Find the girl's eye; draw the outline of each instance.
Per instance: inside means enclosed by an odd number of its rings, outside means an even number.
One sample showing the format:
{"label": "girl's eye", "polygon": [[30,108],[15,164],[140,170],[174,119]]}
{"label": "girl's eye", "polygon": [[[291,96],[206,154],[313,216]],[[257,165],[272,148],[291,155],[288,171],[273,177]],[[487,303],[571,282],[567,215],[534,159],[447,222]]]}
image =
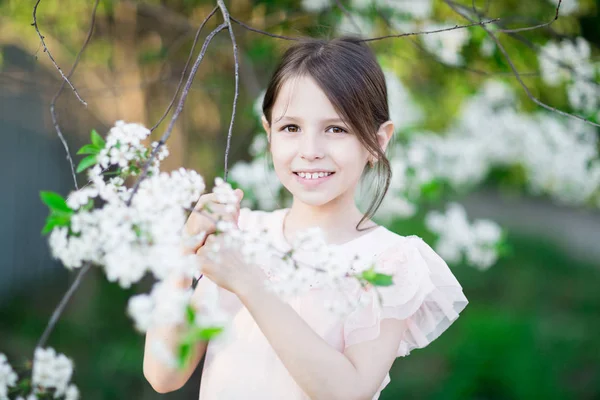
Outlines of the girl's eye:
{"label": "girl's eye", "polygon": [[[282,126],[281,130],[285,131],[287,127],[288,128],[293,127],[291,128],[296,129],[299,127],[296,125],[287,125],[283,127]],[[291,132],[292,133],[298,132],[293,130]],[[288,132],[290,132],[288,129],[287,133]]]}
{"label": "girl's eye", "polygon": [[[284,131],[294,133],[298,132],[299,127],[296,125],[292,124],[282,127],[281,130]],[[349,132],[345,129],[337,126],[333,126],[327,129],[328,130],[333,129],[337,129],[337,131],[332,132],[335,133],[347,133]],[[291,131],[287,128],[291,128],[292,130]]]}
{"label": "girl's eye", "polygon": [[340,127],[336,126],[333,126],[329,128],[332,129],[338,129],[338,131],[333,133],[348,133],[348,131]]}

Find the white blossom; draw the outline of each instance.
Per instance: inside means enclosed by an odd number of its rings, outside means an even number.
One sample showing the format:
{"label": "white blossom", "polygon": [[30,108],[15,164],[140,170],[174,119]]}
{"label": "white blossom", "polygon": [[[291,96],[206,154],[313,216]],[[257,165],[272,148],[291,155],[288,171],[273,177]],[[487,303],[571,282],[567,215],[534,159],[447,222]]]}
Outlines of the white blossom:
{"label": "white blossom", "polygon": [[562,82],[569,81],[576,76],[580,79],[589,79],[593,78],[593,67],[590,63],[591,48],[588,42],[582,37],[578,37],[573,41],[564,38],[561,42],[552,41],[543,46],[538,57],[539,64],[544,82],[550,86],[557,86]]}
{"label": "white blossom", "polygon": [[18,377],[8,362],[6,356],[0,352],[0,400],[8,399],[8,388],[16,385]]}
{"label": "white blossom", "polygon": [[400,130],[404,128],[412,126],[421,120],[423,116],[422,109],[416,105],[410,94],[395,73],[389,70],[384,70],[384,74],[388,93],[388,99],[390,114],[390,118],[393,122],[396,130]]}
{"label": "white blossom", "polygon": [[354,14],[350,17],[344,13],[339,23],[336,27],[336,32],[340,35],[344,35],[351,34],[360,35],[364,37],[368,37],[373,36],[375,31],[375,27],[373,22],[370,18],[363,16],[359,14]]}
{"label": "white blossom", "polygon": [[[579,9],[579,0],[562,0],[561,4],[560,5],[559,14],[562,15],[569,15],[574,13],[578,11]],[[550,3],[555,7],[559,4],[558,0],[546,0]]]}
{"label": "white blossom", "polygon": [[418,19],[427,19],[432,15],[433,9],[433,0],[421,0],[417,1],[413,0],[377,0],[377,4],[380,6],[384,6],[413,18]]}
{"label": "white blossom", "polygon": [[491,57],[496,49],[496,45],[495,41],[488,36],[486,36],[483,40],[480,47],[480,53],[485,57]]}
{"label": "white blossom", "polygon": [[319,12],[326,8],[328,8],[331,4],[330,0],[302,0],[301,7],[305,10],[311,12]]}
{"label": "white blossom", "polygon": [[[243,187],[254,196],[257,208],[264,210],[273,210],[277,205],[276,201],[279,192],[283,187],[274,170],[268,167],[266,158],[262,156],[253,159],[251,162],[239,161],[230,169],[229,174],[230,178],[236,182],[243,184]],[[245,195],[242,201],[242,206],[250,206],[250,197]]]}
{"label": "white blossom", "polygon": [[171,325],[182,324],[185,320],[185,314],[187,306],[192,293],[190,289],[183,289],[179,288],[167,281],[159,281],[154,284],[150,294],[141,294],[133,296],[129,301],[127,311],[134,321],[136,328],[141,332],[145,332],[152,327],[158,324]]}
{"label": "white blossom", "polygon": [[600,83],[588,82],[581,79],[577,79],[567,87],[567,93],[570,105],[576,110],[580,110],[589,115],[597,111],[600,105]]}
{"label": "white blossom", "polygon": [[482,269],[486,269],[495,263],[498,257],[497,247],[502,238],[502,230],[494,221],[482,219],[469,223],[464,209],[459,203],[449,203],[445,213],[434,211],[428,213],[425,220],[428,229],[440,236],[435,248],[447,262],[458,263],[464,255],[468,263]]}
{"label": "white blossom", "polygon": [[[464,62],[461,52],[462,48],[469,40],[469,32],[465,29],[455,29],[436,33],[432,33],[420,36],[427,50],[437,56],[439,60],[447,64],[454,65],[462,65]],[[422,27],[422,31],[434,31],[449,28],[455,26],[455,24],[446,23],[442,24],[438,23],[430,23]]]}
{"label": "white blossom", "polygon": [[268,142],[266,134],[262,133],[258,133],[260,134],[255,135],[249,149],[249,152],[251,156],[255,157],[259,156],[263,154],[267,151]]}
{"label": "white blossom", "polygon": [[65,393],[65,400],[77,400],[80,398],[80,394],[78,389],[74,384],[70,384],[67,388],[66,392]]}
{"label": "white blossom", "polygon": [[60,396],[66,394],[73,371],[73,362],[63,354],[57,354],[53,348],[36,348],[34,354],[32,377],[32,385],[45,389],[56,389],[55,395]]}

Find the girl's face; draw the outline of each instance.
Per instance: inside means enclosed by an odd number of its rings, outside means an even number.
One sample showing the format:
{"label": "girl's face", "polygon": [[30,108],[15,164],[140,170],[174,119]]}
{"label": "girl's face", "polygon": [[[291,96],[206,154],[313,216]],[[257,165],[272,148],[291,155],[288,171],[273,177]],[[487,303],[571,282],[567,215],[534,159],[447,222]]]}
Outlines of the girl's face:
{"label": "girl's face", "polygon": [[[305,76],[287,80],[283,85],[276,99],[272,112],[272,123],[270,127],[263,115],[263,125],[269,137],[272,156],[275,171],[282,183],[293,195],[294,199],[313,206],[320,206],[337,199],[354,200],[354,193],[369,155],[368,151],[359,141],[355,132],[351,132],[349,127],[341,119],[331,103],[312,77]],[[331,176],[309,180],[297,174],[303,171],[314,171],[333,172]]]}

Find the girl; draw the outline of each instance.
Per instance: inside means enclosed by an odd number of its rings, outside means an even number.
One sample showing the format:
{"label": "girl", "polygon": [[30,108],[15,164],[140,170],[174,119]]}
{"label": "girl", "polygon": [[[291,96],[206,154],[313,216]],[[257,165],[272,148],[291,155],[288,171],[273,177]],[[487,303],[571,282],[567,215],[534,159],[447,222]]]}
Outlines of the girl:
{"label": "girl", "polygon": [[[288,251],[294,234],[310,227],[320,227],[328,246],[341,257],[352,252],[376,263],[378,271],[394,274],[394,285],[383,288],[381,305],[374,290],[363,290],[357,282],[345,284],[342,295],[362,298],[361,304],[343,319],[326,310],[324,303],[336,297],[335,290],[316,286],[286,302],[264,287],[264,279],[274,279],[267,266],[220,262],[216,265],[203,258],[203,276],[193,294],[199,299],[210,280],[218,285],[222,307],[231,315],[233,329],[230,335],[219,340],[199,343],[193,351],[193,363],[184,371],[171,370],[153,356],[148,344],[155,337],[173,345],[177,338],[178,330],[156,329],[148,332],[144,362],[144,375],[158,392],[168,392],[181,388],[204,355],[205,361],[200,388],[200,400],[266,399],[377,399],[382,389],[390,382],[389,371],[396,357],[408,355],[412,349],[426,346],[448,328],[468,303],[461,286],[442,259],[417,236],[401,236],[369,220],[381,202],[389,185],[391,170],[385,152],[395,128],[389,116],[385,77],[371,50],[359,38],[344,37],[331,40],[303,39],[286,51],[269,84],[264,98],[262,122],[268,138],[268,148],[277,176],[294,197],[291,207],[268,212],[242,208],[228,214],[212,194],[202,196],[198,204],[210,203],[214,214],[236,222],[241,230],[265,230],[280,251]],[[378,189],[366,214],[361,213],[354,201],[357,184],[370,170],[377,173]],[[188,230],[214,232],[214,227],[195,212],[188,222]],[[206,247],[190,249],[202,257]],[[190,282],[175,282],[184,286]],[[206,242],[214,240],[210,234]]]}

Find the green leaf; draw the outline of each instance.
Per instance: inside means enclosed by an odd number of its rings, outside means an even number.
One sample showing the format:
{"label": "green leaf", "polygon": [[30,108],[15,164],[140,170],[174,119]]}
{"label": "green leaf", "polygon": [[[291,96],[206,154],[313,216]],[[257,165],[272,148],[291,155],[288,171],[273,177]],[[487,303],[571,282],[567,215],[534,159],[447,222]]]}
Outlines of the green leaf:
{"label": "green leaf", "polygon": [[60,211],[66,213],[71,213],[74,211],[66,204],[66,199],[57,193],[49,191],[41,191],[40,194],[41,200],[48,206],[51,211]]}
{"label": "green leaf", "polygon": [[223,327],[211,327],[209,328],[204,328],[200,330],[198,337],[202,340],[208,341],[219,334],[223,331]]}
{"label": "green leaf", "polygon": [[186,318],[187,322],[191,324],[194,322],[195,318],[195,311],[191,305],[188,305],[186,308]]}
{"label": "green leaf", "polygon": [[361,277],[375,286],[388,286],[393,285],[393,276],[375,272],[373,269],[368,269],[370,270],[363,271]]}
{"label": "green leaf", "polygon": [[52,231],[55,227],[60,226],[70,226],[71,216],[72,215],[64,213],[56,213],[48,216],[46,220],[45,226],[43,228],[41,234],[45,235]]}
{"label": "green leaf", "polygon": [[189,343],[185,342],[185,343],[180,344],[178,350],[178,362],[180,367],[184,367],[187,363],[191,355],[192,345],[193,344]]}
{"label": "green leaf", "polygon": [[101,149],[103,149],[105,146],[105,140],[99,135],[95,129],[92,129],[91,134],[91,138],[93,145]]}
{"label": "green leaf", "polygon": [[89,154],[97,154],[99,153],[101,149],[92,144],[86,144],[88,145],[84,145],[76,154],[80,155]]}
{"label": "green leaf", "polygon": [[94,202],[93,198],[90,198],[86,204],[82,206],[81,205],[81,209],[86,210],[84,211],[89,211],[93,208],[94,204]]}
{"label": "green leaf", "polygon": [[96,164],[96,155],[89,155],[82,159],[77,167],[76,172],[79,173],[83,171],[91,166]]}

